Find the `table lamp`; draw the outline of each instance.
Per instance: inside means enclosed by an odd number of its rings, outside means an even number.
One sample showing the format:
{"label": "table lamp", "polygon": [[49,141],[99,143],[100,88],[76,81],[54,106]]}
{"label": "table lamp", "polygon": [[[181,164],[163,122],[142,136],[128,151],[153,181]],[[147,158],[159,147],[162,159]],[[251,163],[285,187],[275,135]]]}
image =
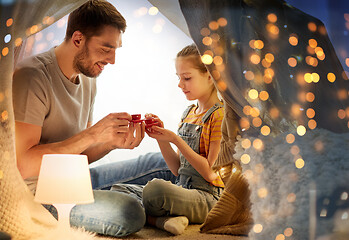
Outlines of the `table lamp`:
{"label": "table lamp", "polygon": [[87,157],[86,155],[70,154],[45,154],[43,156],[34,201],[44,204],[51,204],[57,209],[58,215],[58,227],[69,229],[70,227],[70,210],[77,204],[86,204],[94,202],[91,180]]}

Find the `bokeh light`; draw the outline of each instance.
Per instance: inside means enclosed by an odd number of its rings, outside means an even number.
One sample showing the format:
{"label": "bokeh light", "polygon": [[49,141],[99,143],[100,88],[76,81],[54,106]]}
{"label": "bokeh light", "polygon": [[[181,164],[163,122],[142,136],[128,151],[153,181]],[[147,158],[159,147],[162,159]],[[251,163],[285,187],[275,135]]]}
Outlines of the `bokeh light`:
{"label": "bokeh light", "polygon": [[253,227],[253,231],[256,233],[261,233],[263,229],[263,228],[262,224],[255,224]]}
{"label": "bokeh light", "polygon": [[303,168],[305,164],[304,160],[300,158],[295,161],[295,166],[299,169]]}
{"label": "bokeh light", "polygon": [[295,140],[295,136],[294,135],[290,133],[290,135],[289,133],[286,137],[286,142],[290,144],[292,144]]}
{"label": "bokeh light", "polygon": [[250,156],[247,154],[243,154],[240,159],[243,164],[248,164],[250,161]]}
{"label": "bokeh light", "polygon": [[305,135],[306,131],[306,128],[302,125],[301,125],[297,127],[297,133],[300,137],[301,136]]}

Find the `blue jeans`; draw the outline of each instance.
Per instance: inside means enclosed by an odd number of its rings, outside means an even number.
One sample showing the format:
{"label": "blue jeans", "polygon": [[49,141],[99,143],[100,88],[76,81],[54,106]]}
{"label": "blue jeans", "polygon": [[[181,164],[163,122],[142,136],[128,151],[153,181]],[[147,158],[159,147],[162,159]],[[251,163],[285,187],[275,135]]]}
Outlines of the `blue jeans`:
{"label": "blue jeans", "polygon": [[[118,237],[126,236],[130,234],[138,231],[144,226],[146,219],[145,213],[141,199],[137,198],[134,194],[121,191],[110,191],[112,185],[120,183],[127,183],[131,184],[144,185],[153,178],[161,178],[173,182],[177,179],[169,170],[163,158],[161,153],[148,153],[135,159],[115,162],[101,165],[96,167],[90,168],[92,186],[94,190],[94,194],[95,202],[91,204],[81,205],[77,205],[71,210],[70,221],[71,226],[82,227],[88,231],[95,232],[100,234]],[[52,205],[45,206],[57,219],[57,214],[56,210]]]}

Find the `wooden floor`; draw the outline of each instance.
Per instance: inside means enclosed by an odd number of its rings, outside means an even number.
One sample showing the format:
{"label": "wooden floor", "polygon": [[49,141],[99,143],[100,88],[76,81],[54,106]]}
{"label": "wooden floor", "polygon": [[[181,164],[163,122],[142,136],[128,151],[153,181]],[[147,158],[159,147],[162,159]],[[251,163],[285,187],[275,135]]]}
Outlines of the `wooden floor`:
{"label": "wooden floor", "polygon": [[108,240],[113,239],[150,239],[161,240],[166,239],[177,240],[181,239],[182,240],[186,239],[186,240],[190,239],[191,240],[209,240],[213,239],[220,240],[248,240],[248,237],[238,236],[224,235],[208,234],[204,234],[199,232],[200,225],[189,225],[185,231],[182,235],[175,236],[165,231],[160,230],[153,227],[147,226],[145,227],[140,231],[136,233],[123,238],[116,238],[106,237],[100,236],[100,239]]}

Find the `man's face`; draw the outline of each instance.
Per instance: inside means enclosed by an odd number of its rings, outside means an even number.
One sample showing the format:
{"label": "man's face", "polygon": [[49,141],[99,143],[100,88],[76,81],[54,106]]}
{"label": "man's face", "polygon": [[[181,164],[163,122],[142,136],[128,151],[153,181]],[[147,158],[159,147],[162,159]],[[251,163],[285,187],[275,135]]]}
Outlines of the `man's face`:
{"label": "man's face", "polygon": [[79,72],[89,77],[96,77],[100,75],[104,68],[108,63],[113,64],[115,63],[115,50],[122,46],[122,34],[119,30],[114,27],[110,26],[105,26],[99,36],[93,36],[86,41],[79,52],[75,55],[73,65],[75,71]]}

